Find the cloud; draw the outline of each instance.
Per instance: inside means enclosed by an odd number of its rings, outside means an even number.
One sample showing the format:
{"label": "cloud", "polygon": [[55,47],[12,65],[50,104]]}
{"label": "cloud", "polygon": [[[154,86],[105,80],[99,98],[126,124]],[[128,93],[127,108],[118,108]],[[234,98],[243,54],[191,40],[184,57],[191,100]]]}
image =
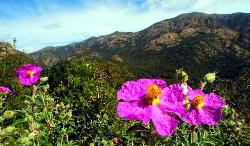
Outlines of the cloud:
{"label": "cloud", "polygon": [[[153,24],[162,20],[174,17],[180,14],[195,11],[199,11],[209,13],[221,13],[246,12],[250,12],[250,1],[244,0],[231,0],[230,2],[226,0],[214,1],[216,0],[182,0],[181,2],[178,0],[130,0],[126,1],[108,0],[100,0],[96,1],[88,0],[78,0],[73,2],[69,0],[64,1],[34,0],[28,7],[27,4],[21,4],[26,8],[22,11],[19,7],[20,13],[17,17],[14,11],[12,19],[0,18],[1,29],[0,36],[6,41],[12,42],[13,37],[17,37],[17,42],[16,46],[20,50],[24,49],[28,52],[32,52],[47,46],[50,45],[61,45],[84,40],[91,36],[96,36],[105,35],[116,31],[137,32]],[[32,10],[31,5],[35,8]],[[32,16],[27,14],[32,13]],[[14,8],[10,10],[15,11]],[[1,7],[1,1],[0,3],[0,9]],[[15,3],[15,9],[17,6]]]}
{"label": "cloud", "polygon": [[199,10],[207,8],[214,4],[215,1],[213,0],[198,0],[193,6],[193,8],[197,10],[198,9]]}
{"label": "cloud", "polygon": [[46,30],[47,29],[58,29],[63,27],[59,24],[57,23],[51,23],[53,24],[45,25]]}

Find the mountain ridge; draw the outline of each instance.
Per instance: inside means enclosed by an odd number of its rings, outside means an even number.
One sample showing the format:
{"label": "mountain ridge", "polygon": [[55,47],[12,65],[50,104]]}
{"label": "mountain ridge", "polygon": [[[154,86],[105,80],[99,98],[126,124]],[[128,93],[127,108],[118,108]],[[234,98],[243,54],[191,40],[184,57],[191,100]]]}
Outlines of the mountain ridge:
{"label": "mountain ridge", "polygon": [[140,70],[148,72],[154,76],[160,73],[159,77],[167,77],[166,73],[174,71],[174,68],[182,67],[189,68],[191,72],[200,72],[197,70],[202,69],[202,72],[215,70],[221,72],[228,72],[226,76],[230,76],[231,72],[238,72],[231,75],[237,75],[241,69],[237,68],[242,68],[249,67],[250,61],[250,49],[250,13],[212,14],[199,13],[195,13],[190,13],[182,14],[173,18],[164,20],[156,23],[138,32],[116,32],[98,37],[93,37],[78,43],[74,43],[45,50],[41,50],[30,55],[39,63],[50,66],[62,59],[73,59],[71,58],[86,57],[92,59],[109,60],[116,61],[131,66],[132,69],[138,71]]}

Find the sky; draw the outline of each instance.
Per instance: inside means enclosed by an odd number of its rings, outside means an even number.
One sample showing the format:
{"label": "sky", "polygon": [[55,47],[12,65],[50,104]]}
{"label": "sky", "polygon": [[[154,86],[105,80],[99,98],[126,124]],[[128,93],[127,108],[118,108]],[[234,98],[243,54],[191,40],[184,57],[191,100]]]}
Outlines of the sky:
{"label": "sky", "polygon": [[82,41],[90,37],[109,34],[116,31],[127,32],[134,32],[142,30],[157,22],[174,17],[183,13],[196,12],[227,14],[238,12],[250,13],[250,0],[0,0],[0,41],[5,41],[13,44],[13,38],[17,38],[16,47],[18,50],[30,53],[47,46],[56,46],[69,44],[69,43]]}

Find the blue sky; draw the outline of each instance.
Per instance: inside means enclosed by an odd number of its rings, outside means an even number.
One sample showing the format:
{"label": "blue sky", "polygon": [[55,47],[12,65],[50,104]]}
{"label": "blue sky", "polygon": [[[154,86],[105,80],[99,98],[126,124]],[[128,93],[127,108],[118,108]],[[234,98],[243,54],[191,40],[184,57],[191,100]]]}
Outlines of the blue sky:
{"label": "blue sky", "polygon": [[250,12],[250,0],[0,0],[0,41],[6,41],[12,43],[13,37],[17,38],[16,46],[18,50],[24,51],[28,53],[32,52],[47,46],[51,46],[64,45],[73,42],[81,41],[92,36],[98,36],[108,34],[117,31],[125,31],[134,32],[139,31],[159,21],[166,19],[171,18],[183,13],[195,12],[214,13],[218,13],[225,14],[239,12]]}

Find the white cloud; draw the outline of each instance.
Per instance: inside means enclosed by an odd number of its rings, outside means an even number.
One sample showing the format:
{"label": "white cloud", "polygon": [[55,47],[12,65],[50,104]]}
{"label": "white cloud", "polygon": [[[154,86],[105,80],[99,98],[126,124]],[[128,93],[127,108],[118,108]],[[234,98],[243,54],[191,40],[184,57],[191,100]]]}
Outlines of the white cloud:
{"label": "white cloud", "polygon": [[193,6],[194,9],[196,10],[200,10],[205,9],[209,7],[214,4],[215,0],[198,0]]}

